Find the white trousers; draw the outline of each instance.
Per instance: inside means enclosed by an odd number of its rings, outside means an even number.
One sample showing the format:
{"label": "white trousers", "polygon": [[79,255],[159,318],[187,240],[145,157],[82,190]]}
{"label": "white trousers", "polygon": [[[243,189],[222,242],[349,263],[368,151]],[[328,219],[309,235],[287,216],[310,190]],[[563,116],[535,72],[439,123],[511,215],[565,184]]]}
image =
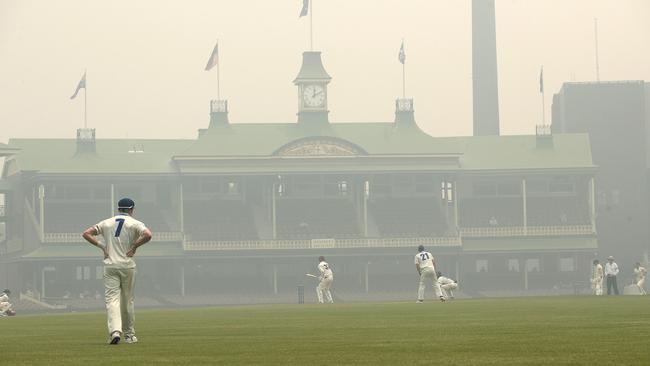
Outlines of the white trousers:
{"label": "white trousers", "polygon": [[602,277],[600,278],[595,278],[592,280],[594,292],[595,292],[595,295],[599,296],[603,295],[603,279]]}
{"label": "white trousers", "polygon": [[437,277],[434,268],[429,267],[421,268],[420,276],[418,292],[418,300],[424,300],[424,293],[426,286],[427,281],[432,284],[437,298],[442,296],[440,286],[437,281]]}
{"label": "white trousers", "polygon": [[320,303],[324,303],[323,298],[323,293],[325,294],[325,298],[328,303],[333,303],[332,294],[331,296],[330,288],[332,284],[333,280],[333,277],[325,277],[327,278],[322,278],[318,285],[316,291],[317,289],[318,302]]}
{"label": "white trousers", "polygon": [[646,295],[646,292],[643,286],[644,286],[645,281],[645,277],[641,277],[637,282],[637,286],[639,289],[641,293],[641,294]]}
{"label": "white trousers", "polygon": [[458,286],[458,284],[456,283],[449,283],[451,284],[440,285],[441,291],[443,295],[445,298],[454,297],[453,290],[454,288],[455,290]]}
{"label": "white trousers", "polygon": [[118,330],[123,336],[135,336],[134,323],[135,318],[134,313],[134,297],[135,275],[135,268],[126,268],[104,267],[105,298],[107,313],[109,335]]}

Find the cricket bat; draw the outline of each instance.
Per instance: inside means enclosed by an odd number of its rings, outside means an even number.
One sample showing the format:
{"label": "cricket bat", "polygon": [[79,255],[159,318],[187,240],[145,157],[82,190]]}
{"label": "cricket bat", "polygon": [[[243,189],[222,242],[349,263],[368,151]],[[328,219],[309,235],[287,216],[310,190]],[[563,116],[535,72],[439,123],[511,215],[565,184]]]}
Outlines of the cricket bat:
{"label": "cricket bat", "polygon": [[314,278],[318,278],[317,276],[309,273],[307,273],[304,275],[310,277]]}

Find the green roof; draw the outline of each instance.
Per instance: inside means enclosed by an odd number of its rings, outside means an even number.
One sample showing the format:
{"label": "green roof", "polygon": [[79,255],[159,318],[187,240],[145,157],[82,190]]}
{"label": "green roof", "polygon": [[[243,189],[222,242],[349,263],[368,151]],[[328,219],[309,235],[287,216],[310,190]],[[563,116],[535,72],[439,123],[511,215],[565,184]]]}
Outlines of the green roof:
{"label": "green roof", "polygon": [[371,155],[449,154],[459,154],[463,152],[462,143],[453,139],[445,138],[436,138],[426,134],[416,127],[408,126],[397,128],[394,123],[332,123],[323,125],[290,123],[279,124],[251,123],[240,123],[205,130],[196,142],[176,156],[271,156],[280,148],[293,141],[310,137],[329,137],[345,140],[359,147]]}
{"label": "green roof", "polygon": [[595,167],[592,160],[590,142],[587,134],[556,134],[551,137],[541,137],[552,139],[552,146],[538,145],[538,137],[534,135],[504,136],[481,136],[456,138],[464,143],[464,154],[461,158],[461,169],[466,170],[503,170],[536,169],[591,168]]}
{"label": "green roof", "polygon": [[469,252],[528,251],[580,251],[598,249],[597,241],[596,237],[545,237],[543,238],[509,238],[485,239],[463,238],[463,251]]}
{"label": "green roof", "polygon": [[[185,149],[195,141],[191,140],[180,140],[100,139],[96,140],[96,153],[86,153],[76,154],[76,139],[10,139],[10,145],[21,150],[15,155],[20,171],[37,171],[49,173],[112,174],[118,173],[127,174],[168,173],[173,172],[170,158],[175,152]],[[144,152],[129,152],[138,150]]]}
{"label": "green roof", "polygon": [[333,123],[321,125],[297,123],[239,123],[202,130],[198,138],[191,140],[96,139],[96,153],[76,153],[76,139],[11,139],[9,147],[19,151],[9,161],[15,160],[17,170],[50,173],[85,174],[172,174],[177,172],[173,159],[212,158],[256,158],[273,156],[279,149],[296,141],[314,139],[333,139],[345,141],[369,156],[444,156],[458,158],[458,165],[446,167],[466,171],[490,171],[572,169],[595,168],[592,161],[589,139],[587,134],[557,134],[552,136],[552,146],[539,146],[535,135],[502,136],[433,137],[423,132],[415,125],[397,125],[393,123]]}
{"label": "green roof", "polygon": [[[31,259],[48,259],[57,258],[61,259],[78,258],[94,258],[101,259],[101,254],[100,250],[90,245],[78,244],[65,245],[54,244],[41,247],[29,253],[22,256],[22,258]],[[137,257],[175,257],[183,255],[183,250],[181,244],[168,244],[150,243],[138,249]]]}

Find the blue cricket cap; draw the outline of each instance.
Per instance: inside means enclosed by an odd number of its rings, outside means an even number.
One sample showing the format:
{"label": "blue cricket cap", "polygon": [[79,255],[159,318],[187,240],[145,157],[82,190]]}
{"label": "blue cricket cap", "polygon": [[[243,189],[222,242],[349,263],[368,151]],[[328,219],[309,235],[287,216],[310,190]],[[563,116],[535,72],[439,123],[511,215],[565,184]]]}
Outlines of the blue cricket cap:
{"label": "blue cricket cap", "polygon": [[123,198],[118,201],[118,209],[129,209],[134,208],[135,204],[133,200],[129,198]]}

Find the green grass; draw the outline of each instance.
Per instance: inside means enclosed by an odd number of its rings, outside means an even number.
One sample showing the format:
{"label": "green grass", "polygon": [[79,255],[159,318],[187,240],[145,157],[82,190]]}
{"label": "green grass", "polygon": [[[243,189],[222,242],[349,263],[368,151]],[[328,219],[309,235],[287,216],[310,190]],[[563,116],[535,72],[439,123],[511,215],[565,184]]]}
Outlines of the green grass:
{"label": "green grass", "polygon": [[618,297],[562,297],[461,300],[445,303],[372,303],[321,305],[285,305],[137,311],[136,330],[141,343],[130,345],[106,346],[105,313],[18,316],[13,318],[0,318],[0,331],[4,339],[0,347],[0,361],[8,365],[171,365],[182,364],[239,365],[529,365],[593,365],[597,364],[650,365],[650,297],[622,296]]}

